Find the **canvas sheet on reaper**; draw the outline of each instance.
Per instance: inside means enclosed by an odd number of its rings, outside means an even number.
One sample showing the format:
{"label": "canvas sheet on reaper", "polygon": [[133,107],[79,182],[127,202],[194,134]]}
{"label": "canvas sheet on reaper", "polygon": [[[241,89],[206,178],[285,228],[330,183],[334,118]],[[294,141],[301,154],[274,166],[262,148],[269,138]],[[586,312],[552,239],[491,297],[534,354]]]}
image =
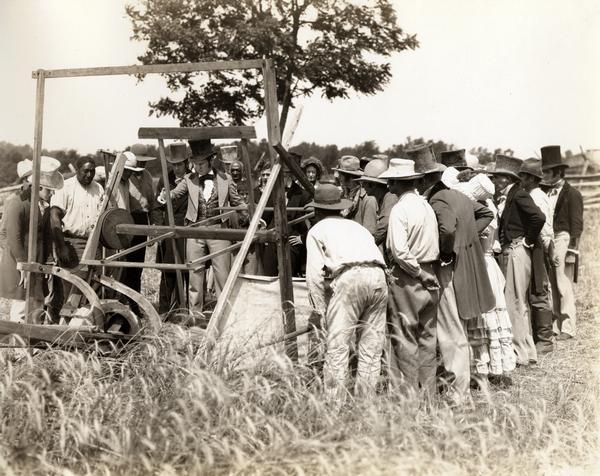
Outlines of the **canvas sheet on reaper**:
{"label": "canvas sheet on reaper", "polygon": [[[219,348],[228,355],[228,361],[240,367],[250,367],[272,358],[274,351],[281,356],[285,355],[284,343],[259,348],[285,335],[280,297],[279,281],[277,277],[267,277],[239,275],[230,297],[230,303],[223,315],[220,326]],[[308,298],[308,292],[305,280],[300,278],[294,278],[293,287],[295,306],[296,328],[299,330],[307,327],[311,309]],[[298,347],[299,361],[306,364],[308,339],[306,334],[298,337]]]}

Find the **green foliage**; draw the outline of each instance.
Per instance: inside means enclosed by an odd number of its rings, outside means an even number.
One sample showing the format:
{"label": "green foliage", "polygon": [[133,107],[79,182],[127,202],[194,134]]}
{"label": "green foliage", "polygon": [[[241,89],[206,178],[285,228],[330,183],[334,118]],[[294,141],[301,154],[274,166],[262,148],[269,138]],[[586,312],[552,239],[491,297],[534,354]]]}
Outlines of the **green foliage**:
{"label": "green foliage", "polygon": [[[143,0],[141,8],[130,5],[125,8],[133,23],[133,39],[147,42],[147,50],[139,59],[143,64],[272,58],[277,72],[277,96],[282,107],[281,124],[285,124],[288,111],[296,98],[310,95],[317,90],[328,99],[347,98],[350,90],[369,95],[382,90],[391,78],[391,64],[380,61],[394,53],[419,46],[415,36],[406,34],[397,24],[395,11],[390,0],[374,0],[360,3],[343,0]],[[260,76],[256,71],[207,73],[200,77],[189,74],[167,74],[167,84],[171,91],[182,94],[181,99],[163,98],[150,104],[151,114],[172,115],[180,120],[182,126],[242,124],[260,115],[263,109]]]}

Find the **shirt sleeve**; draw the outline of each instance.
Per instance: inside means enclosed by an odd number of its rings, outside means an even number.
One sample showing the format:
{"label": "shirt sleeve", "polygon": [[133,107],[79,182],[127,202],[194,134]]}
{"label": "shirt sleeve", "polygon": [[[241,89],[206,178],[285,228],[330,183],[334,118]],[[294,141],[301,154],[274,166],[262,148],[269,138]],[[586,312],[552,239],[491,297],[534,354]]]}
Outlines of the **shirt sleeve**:
{"label": "shirt sleeve", "polygon": [[327,307],[325,289],[324,273],[323,268],[325,264],[325,255],[321,244],[311,229],[307,235],[306,240],[307,255],[306,276],[306,281],[310,300],[316,312],[325,317]]}
{"label": "shirt sleeve", "polygon": [[387,242],[387,247],[395,262],[400,268],[412,277],[417,277],[422,270],[416,258],[411,252],[408,243],[407,221],[403,211],[396,211],[391,214],[389,218]]}
{"label": "shirt sleeve", "polygon": [[51,198],[50,203],[51,206],[55,206],[61,208],[65,212],[67,208],[67,204],[66,195],[63,188],[58,190],[53,194]]}
{"label": "shirt sleeve", "polygon": [[365,207],[364,212],[363,221],[362,225],[373,235],[375,235],[377,228],[377,202],[375,198],[371,196],[365,196]]}
{"label": "shirt sleeve", "polygon": [[179,199],[181,199],[187,195],[188,191],[187,177],[184,177],[170,192],[172,202],[173,201]]}

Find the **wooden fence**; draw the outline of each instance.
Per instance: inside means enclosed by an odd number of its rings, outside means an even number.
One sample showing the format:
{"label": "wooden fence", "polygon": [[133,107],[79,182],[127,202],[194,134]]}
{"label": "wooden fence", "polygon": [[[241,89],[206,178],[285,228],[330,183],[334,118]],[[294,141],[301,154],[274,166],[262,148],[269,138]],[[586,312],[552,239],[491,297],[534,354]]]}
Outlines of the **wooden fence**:
{"label": "wooden fence", "polygon": [[600,174],[586,174],[584,175],[566,175],[567,179],[571,185],[578,189],[582,193],[584,202],[584,210],[600,208]]}

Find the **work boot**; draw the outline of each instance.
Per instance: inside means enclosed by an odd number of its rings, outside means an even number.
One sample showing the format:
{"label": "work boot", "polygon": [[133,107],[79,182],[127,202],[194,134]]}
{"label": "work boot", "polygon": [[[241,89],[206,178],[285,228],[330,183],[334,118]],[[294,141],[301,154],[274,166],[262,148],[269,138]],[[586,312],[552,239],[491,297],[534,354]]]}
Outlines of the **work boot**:
{"label": "work boot", "polygon": [[536,309],[532,309],[532,324],[534,340],[535,340],[537,353],[540,355],[552,352],[554,349],[552,324],[553,316],[551,311]]}

